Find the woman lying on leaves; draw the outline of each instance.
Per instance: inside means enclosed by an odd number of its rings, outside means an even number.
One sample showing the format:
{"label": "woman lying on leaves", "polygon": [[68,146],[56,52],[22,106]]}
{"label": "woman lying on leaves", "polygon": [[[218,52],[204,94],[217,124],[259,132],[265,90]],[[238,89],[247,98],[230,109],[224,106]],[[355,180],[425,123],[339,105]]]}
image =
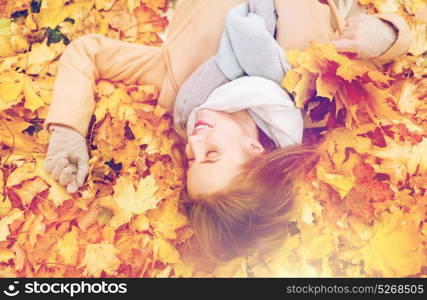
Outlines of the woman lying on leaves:
{"label": "woman lying on leaves", "polygon": [[310,41],[332,42],[339,51],[356,53],[360,59],[372,59],[381,64],[406,52],[409,46],[409,28],[401,17],[393,14],[367,15],[355,0],[320,1],[316,0],[178,0],[167,38],[161,47],[144,46],[108,38],[99,34],[91,34],[80,37],[68,45],[61,57],[54,89],[52,104],[44,125],[51,133],[45,167],[70,192],[76,192],[84,183],[88,170],[88,152],[85,138],[94,108],[94,90],[96,80],[103,78],[133,84],[152,84],[160,88],[158,103],[173,112],[176,129],[186,138],[185,153],[188,159],[186,207],[189,219],[195,234],[193,240],[202,254],[214,260],[227,260],[250,250],[271,247],[285,235],[295,191],[292,185],[305,163],[316,152],[310,147],[302,144],[303,123],[301,113],[280,84],[289,66],[285,59],[285,49],[304,49]]}

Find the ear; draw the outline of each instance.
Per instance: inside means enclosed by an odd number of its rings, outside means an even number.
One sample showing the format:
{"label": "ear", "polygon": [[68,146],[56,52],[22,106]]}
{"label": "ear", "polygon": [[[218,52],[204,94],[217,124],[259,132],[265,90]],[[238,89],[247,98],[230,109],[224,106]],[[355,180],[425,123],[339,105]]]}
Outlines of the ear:
{"label": "ear", "polygon": [[265,150],[264,148],[258,140],[254,138],[250,137],[243,137],[241,140],[241,144],[245,152],[252,155],[258,155],[264,152]]}

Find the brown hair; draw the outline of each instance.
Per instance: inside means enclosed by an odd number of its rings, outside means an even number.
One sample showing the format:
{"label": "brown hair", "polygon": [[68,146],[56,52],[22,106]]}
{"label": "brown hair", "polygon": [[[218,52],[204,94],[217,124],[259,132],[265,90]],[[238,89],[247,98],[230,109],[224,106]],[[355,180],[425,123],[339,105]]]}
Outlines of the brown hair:
{"label": "brown hair", "polygon": [[206,194],[194,199],[185,196],[184,203],[190,224],[194,232],[190,245],[193,253],[197,252],[210,262],[218,263],[227,261],[237,256],[246,254],[254,250],[268,250],[273,248],[287,235],[288,223],[294,207],[294,200],[297,187],[293,184],[303,173],[304,166],[313,158],[317,157],[315,147],[307,145],[300,144],[278,149],[267,147],[265,153],[255,157],[242,166],[242,171],[230,184],[226,190],[212,194]]}

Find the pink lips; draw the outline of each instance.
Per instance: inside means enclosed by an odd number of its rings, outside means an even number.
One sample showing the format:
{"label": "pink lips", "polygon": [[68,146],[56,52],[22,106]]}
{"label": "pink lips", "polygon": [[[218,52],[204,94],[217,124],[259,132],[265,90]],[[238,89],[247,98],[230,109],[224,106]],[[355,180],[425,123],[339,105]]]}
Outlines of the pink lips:
{"label": "pink lips", "polygon": [[200,131],[204,129],[211,128],[213,128],[213,124],[211,122],[204,120],[199,120],[195,122],[194,127],[194,131],[193,129],[192,135],[194,135],[198,133]]}

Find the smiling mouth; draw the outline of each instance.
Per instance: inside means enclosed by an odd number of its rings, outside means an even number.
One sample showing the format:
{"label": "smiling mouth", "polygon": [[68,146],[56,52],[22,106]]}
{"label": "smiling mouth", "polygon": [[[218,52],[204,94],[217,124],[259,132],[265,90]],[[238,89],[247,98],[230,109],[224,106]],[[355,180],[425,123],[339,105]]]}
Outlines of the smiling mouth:
{"label": "smiling mouth", "polygon": [[202,130],[210,128],[213,128],[214,126],[211,122],[204,120],[197,120],[199,121],[195,122],[194,129],[192,133],[193,136]]}

